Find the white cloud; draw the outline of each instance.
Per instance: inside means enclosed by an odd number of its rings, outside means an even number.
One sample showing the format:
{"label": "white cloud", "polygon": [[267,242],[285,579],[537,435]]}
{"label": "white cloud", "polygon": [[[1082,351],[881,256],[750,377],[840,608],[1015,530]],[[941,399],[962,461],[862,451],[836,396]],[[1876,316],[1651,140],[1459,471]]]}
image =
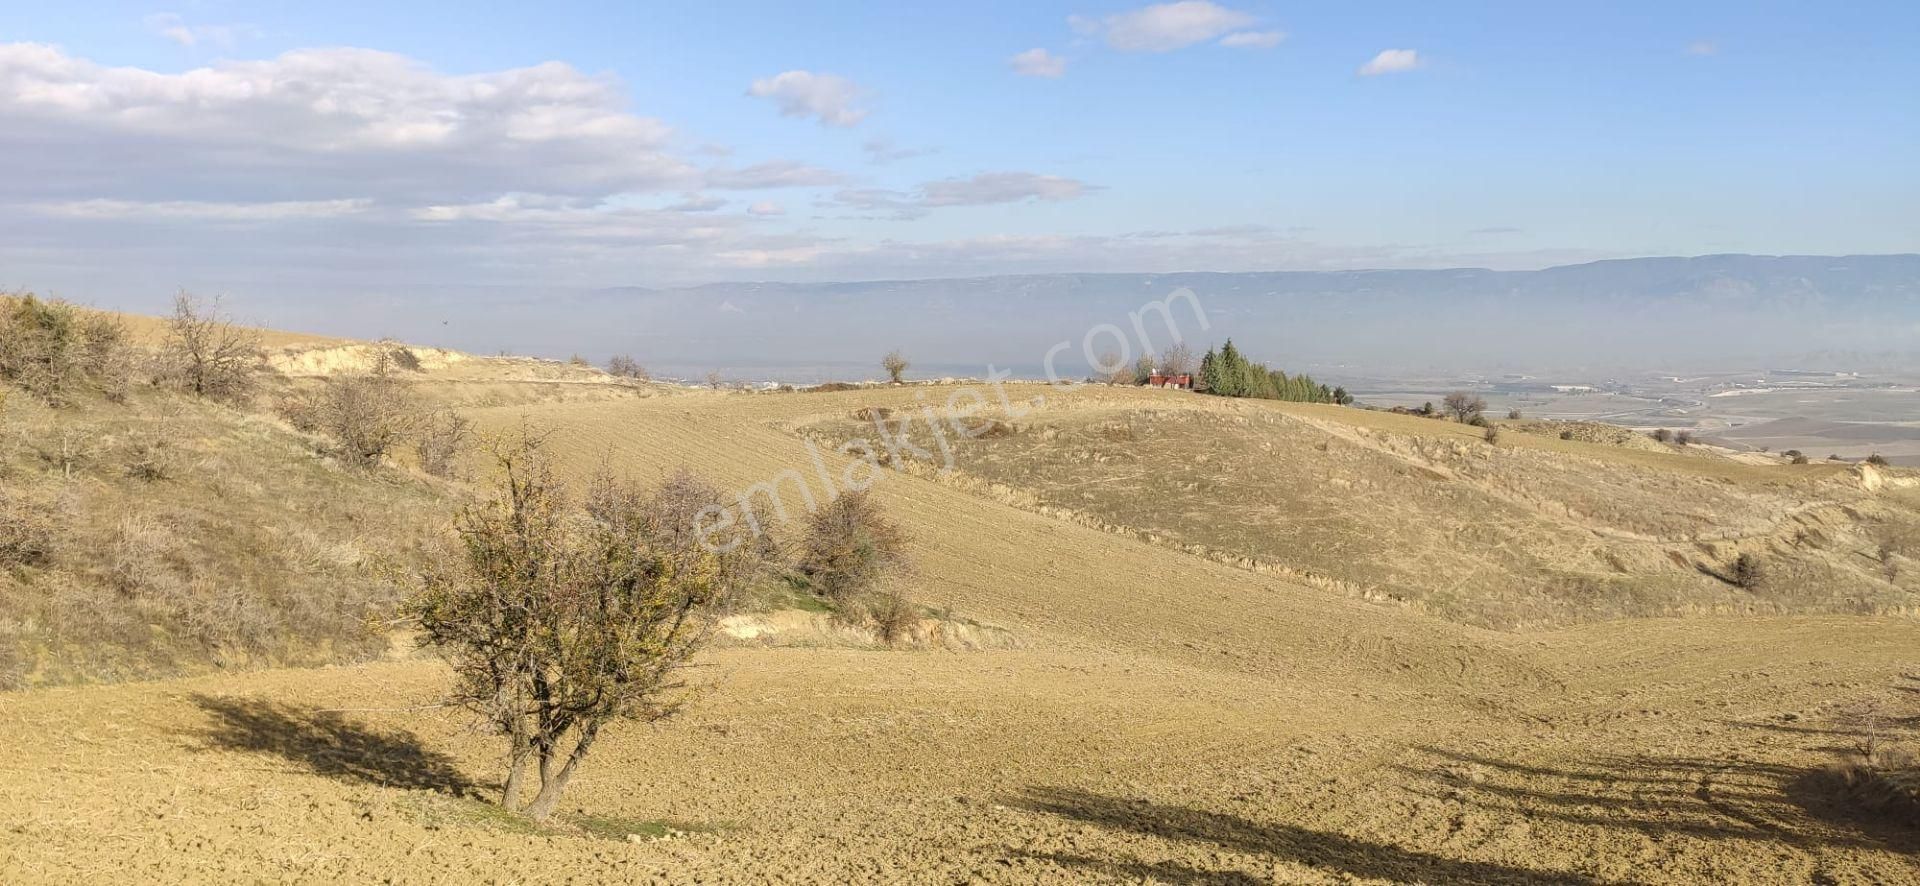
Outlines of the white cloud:
{"label": "white cloud", "polygon": [[1065,73],[1067,63],[1065,59],[1050,52],[1044,48],[1035,48],[1016,54],[1007,61],[1016,73],[1026,76],[1052,78],[1058,78]]}
{"label": "white cloud", "polygon": [[181,46],[190,48],[205,44],[228,49],[232,48],[240,39],[259,35],[259,29],[249,25],[189,25],[179,15],[172,13],[159,13],[144,17],[143,21],[153,32]]}
{"label": "white cloud", "polygon": [[373,206],[373,200],[361,198],[315,201],[290,201],[255,203],[229,203],[194,201],[143,202],[100,198],[96,199],[35,204],[33,208],[45,215],[78,219],[143,219],[211,221],[272,221],[298,219],[327,219],[365,212]]}
{"label": "white cloud", "polygon": [[663,152],[670,129],[661,121],[631,114],[618,83],[557,63],[473,75],[446,76],[404,56],[362,49],[296,50],[268,60],[223,62],[174,74],[127,67],[105,67],[42,44],[0,44],[0,167],[0,202],[11,196],[145,201],[268,202],[327,200],[373,194],[385,202],[441,202],[486,199],[511,191],[597,197],[622,192],[687,188],[699,180],[696,168]]}
{"label": "white cloud", "polygon": [[1125,51],[1166,52],[1209,41],[1252,24],[1256,20],[1252,15],[1227,8],[1206,0],[1180,0],[1098,18],[1074,16],[1069,19],[1071,25],[1081,33],[1102,37],[1110,48]]}
{"label": "white cloud", "polygon": [[888,212],[894,220],[907,220],[922,217],[935,208],[1013,203],[1025,201],[1056,202],[1076,199],[1097,188],[1075,179],[1022,172],[996,172],[976,175],[969,178],[955,178],[924,182],[912,193],[880,188],[846,189],[835,194],[829,204],[872,212]]}
{"label": "white cloud", "polygon": [[867,155],[868,162],[878,165],[882,165],[896,161],[934,154],[938,152],[936,148],[904,148],[896,146],[891,140],[884,137],[876,137],[867,140],[863,145],[863,149]]}
{"label": "white cloud", "polygon": [[822,125],[851,128],[867,116],[868,110],[854,107],[866,94],[854,81],[837,75],[816,73],[803,70],[793,70],[752,82],[748,92],[750,96],[773,99],[784,116],[816,118]]}
{"label": "white cloud", "polygon": [[1015,202],[1031,199],[1052,202],[1079,198],[1091,188],[1083,182],[1068,178],[1021,172],[997,172],[977,175],[966,179],[949,179],[925,183],[921,188],[923,205],[931,207],[974,205]]}
{"label": "white cloud", "polygon": [[1697,56],[1712,56],[1717,54],[1719,50],[1717,43],[1711,40],[1700,40],[1690,43],[1686,48],[1686,54]]}
{"label": "white cloud", "polygon": [[687,213],[696,213],[711,212],[724,207],[729,203],[725,199],[694,193],[683,195],[683,199],[666,207],[668,211]]}
{"label": "white cloud", "polygon": [[1358,75],[1369,76],[1410,71],[1420,67],[1425,63],[1414,49],[1388,49],[1380,52],[1375,57],[1359,68]]}
{"label": "white cloud", "polygon": [[785,215],[786,210],[781,204],[770,201],[755,202],[746,211],[753,216],[762,217],[775,217]]}
{"label": "white cloud", "polygon": [[1285,39],[1285,33],[1277,30],[1270,31],[1243,31],[1232,33],[1220,39],[1219,45],[1234,48],[1273,48]]}
{"label": "white cloud", "polygon": [[779,160],[760,163],[737,169],[715,169],[707,172],[706,187],[728,190],[746,190],[833,185],[840,183],[844,177],[833,171],[792,161]]}

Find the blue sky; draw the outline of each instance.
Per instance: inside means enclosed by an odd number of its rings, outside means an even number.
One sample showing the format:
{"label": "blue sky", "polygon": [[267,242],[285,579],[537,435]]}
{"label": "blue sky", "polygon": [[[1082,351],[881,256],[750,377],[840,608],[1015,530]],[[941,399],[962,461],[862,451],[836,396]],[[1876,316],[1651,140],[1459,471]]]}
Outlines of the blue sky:
{"label": "blue sky", "polygon": [[781,3],[293,4],[204,1],[184,4],[7,4],[0,13],[0,159],[16,172],[0,185],[0,283],[112,300],[128,288],[472,284],[667,285],[713,280],[926,277],[1037,271],[1148,271],[1481,265],[1508,268],[1647,254],[1900,252],[1920,250],[1919,8],[1912,4],[1695,3],[1003,4],[797,8]]}

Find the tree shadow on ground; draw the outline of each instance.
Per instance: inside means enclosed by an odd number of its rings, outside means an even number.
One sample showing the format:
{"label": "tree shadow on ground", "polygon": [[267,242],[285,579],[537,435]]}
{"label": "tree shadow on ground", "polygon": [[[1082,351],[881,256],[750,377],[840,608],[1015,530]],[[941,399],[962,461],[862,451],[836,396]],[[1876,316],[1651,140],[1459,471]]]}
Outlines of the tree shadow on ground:
{"label": "tree shadow on ground", "polygon": [[211,716],[211,724],[197,735],[204,749],[274,754],[325,777],[414,790],[425,789],[463,797],[480,797],[479,787],[460,772],[454,759],[425,747],[415,734],[402,730],[388,730],[348,720],[342,714],[262,699],[195,695],[192,701]]}
{"label": "tree shadow on ground", "polygon": [[[1598,882],[1582,874],[1533,870],[1492,863],[1459,860],[1285,824],[1261,823],[1231,815],[1145,801],[1116,798],[1071,788],[1035,787],[1005,802],[1010,806],[1166,840],[1204,843],[1234,851],[1324,869],[1355,877],[1440,884],[1588,884]],[[1262,881],[1241,872],[1207,872],[1172,863],[1142,863],[1070,855],[1026,853],[1027,857],[1048,861],[1098,875],[1198,883],[1234,883]]]}
{"label": "tree shadow on ground", "polygon": [[1415,791],[1431,799],[1466,803],[1506,817],[1557,821],[1578,826],[1632,830],[1653,838],[1681,836],[1710,840],[1746,840],[1781,843],[1808,850],[1845,848],[1913,850],[1920,847],[1920,838],[1847,814],[1844,794],[1824,771],[1746,759],[1677,756],[1599,755],[1561,766],[1530,765],[1424,746],[1430,764],[1396,765],[1423,786]]}

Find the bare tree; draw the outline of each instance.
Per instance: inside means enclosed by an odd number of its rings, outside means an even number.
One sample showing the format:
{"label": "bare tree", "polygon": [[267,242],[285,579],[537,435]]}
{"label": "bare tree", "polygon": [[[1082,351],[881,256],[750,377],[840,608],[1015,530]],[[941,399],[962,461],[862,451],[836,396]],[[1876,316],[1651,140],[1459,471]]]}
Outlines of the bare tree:
{"label": "bare tree", "polygon": [[718,390],[723,386],[724,382],[723,377],[719,371],[715,370],[706,373],[705,378],[706,383],[711,389]]}
{"label": "bare tree", "polygon": [[1198,361],[1190,347],[1183,342],[1176,342],[1163,349],[1158,361],[1157,370],[1162,375],[1180,375],[1194,373]]}
{"label": "bare tree", "polygon": [[452,699],[477,713],[506,739],[509,751],[503,806],[520,810],[530,762],[540,785],[524,812],[534,820],[546,820],[606,727],[620,720],[656,721],[677,713],[687,699],[683,669],[708,640],[722,603],[751,577],[751,547],[720,555],[694,540],[695,533],[678,524],[685,502],[719,503],[719,491],[689,478],[650,493],[631,489],[599,496],[596,515],[570,506],[537,435],[523,431],[517,439],[494,444],[493,455],[503,478],[499,497],[492,504],[471,506],[459,514],[457,553],[423,574],[411,609],[421,624],[424,640],[447,656],[457,677]]}
{"label": "bare tree", "polygon": [[261,341],[259,332],[236,325],[222,312],[218,298],[206,303],[182,289],[175,297],[173,314],[169,320],[168,355],[172,358],[180,384],[195,395],[231,401],[243,399],[253,391],[260,357]]}
{"label": "bare tree", "polygon": [[1111,385],[1130,385],[1135,383],[1135,367],[1124,364],[1117,352],[1108,351],[1101,354],[1094,369],[1104,373],[1096,377]]}
{"label": "bare tree", "polygon": [[624,355],[617,355],[609,359],[607,366],[607,370],[610,374],[618,377],[644,380],[650,377],[646,369],[630,356]]}
{"label": "bare tree", "polygon": [[881,361],[882,368],[888,373],[890,380],[893,384],[901,384],[903,380],[903,373],[912,365],[899,349],[894,349],[886,354]]}
{"label": "bare tree", "polygon": [[1457,391],[1444,396],[1442,405],[1445,411],[1457,421],[1469,424],[1473,419],[1481,417],[1487,405],[1482,398],[1464,391]]}

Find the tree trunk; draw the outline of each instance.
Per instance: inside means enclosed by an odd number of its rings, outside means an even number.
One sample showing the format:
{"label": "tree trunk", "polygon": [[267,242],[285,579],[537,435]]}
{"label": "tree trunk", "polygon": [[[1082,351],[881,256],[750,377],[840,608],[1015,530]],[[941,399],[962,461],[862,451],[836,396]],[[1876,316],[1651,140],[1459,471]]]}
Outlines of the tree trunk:
{"label": "tree trunk", "polygon": [[522,792],[526,767],[526,754],[523,748],[515,748],[510,756],[510,765],[503,790],[502,805],[507,811],[516,811],[518,807],[518,798]]}
{"label": "tree trunk", "polygon": [[534,820],[544,822],[550,818],[554,809],[581,761],[586,757],[597,734],[598,723],[590,723],[581,729],[581,734],[574,748],[558,771],[553,773],[543,760],[541,789],[527,809],[527,814]]}

